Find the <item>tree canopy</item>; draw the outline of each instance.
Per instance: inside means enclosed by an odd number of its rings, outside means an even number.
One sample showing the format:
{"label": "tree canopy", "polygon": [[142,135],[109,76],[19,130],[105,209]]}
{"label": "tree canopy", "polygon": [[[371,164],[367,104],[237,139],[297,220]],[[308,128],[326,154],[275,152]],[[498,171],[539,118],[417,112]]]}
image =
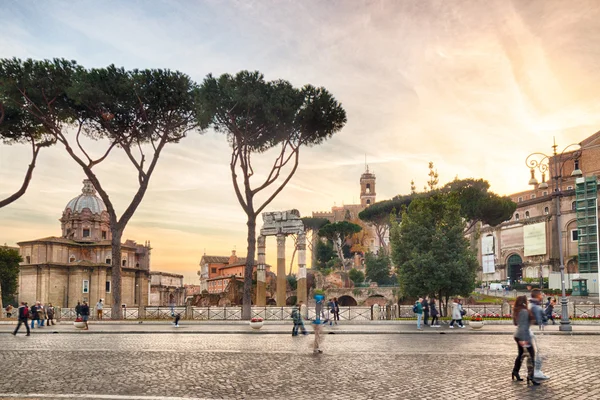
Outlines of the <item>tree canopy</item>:
{"label": "tree canopy", "polygon": [[[266,81],[260,72],[242,71],[235,75],[224,74],[217,78],[209,74],[204,80],[200,89],[200,96],[203,106],[197,115],[200,125],[207,124],[225,135],[231,147],[230,167],[233,186],[237,199],[247,216],[248,241],[245,273],[242,318],[250,319],[252,272],[256,249],[256,218],[284,188],[294,175],[299,163],[299,155],[301,147],[318,145],[343,128],[346,122],[346,114],[343,108],[326,89],[308,85],[297,89],[285,80]],[[269,170],[263,174],[255,173],[252,158],[274,148],[278,149],[276,157]],[[264,196],[264,200],[258,202],[256,196],[271,185],[274,189]],[[253,178],[260,180],[253,185]]]}
{"label": "tree canopy", "polygon": [[391,271],[391,265],[390,258],[385,253],[380,251],[376,255],[370,252],[365,255],[365,278],[380,285],[385,285],[394,283],[390,275]]}
{"label": "tree canopy", "polygon": [[320,237],[323,237],[333,242],[335,249],[340,260],[344,260],[343,247],[350,238],[355,234],[362,230],[361,226],[348,221],[340,221],[338,222],[332,223],[322,226],[318,233]]}
{"label": "tree canopy", "polygon": [[361,271],[354,268],[350,270],[348,275],[350,280],[356,285],[363,283],[365,280],[365,274]]}
{"label": "tree canopy", "polygon": [[455,295],[468,295],[474,289],[477,266],[476,255],[471,251],[468,241],[464,236],[465,222],[461,215],[460,204],[456,193],[438,193],[432,196],[414,200],[403,214],[401,224],[395,223],[391,233],[392,259],[397,268],[400,286],[404,294],[411,297],[416,297],[428,294],[434,294],[447,299]]}
{"label": "tree canopy", "polygon": [[17,293],[19,269],[19,263],[23,261],[19,254],[19,250],[3,246],[0,246],[0,290],[2,297],[2,304],[5,305],[9,303],[14,304],[14,298]]}

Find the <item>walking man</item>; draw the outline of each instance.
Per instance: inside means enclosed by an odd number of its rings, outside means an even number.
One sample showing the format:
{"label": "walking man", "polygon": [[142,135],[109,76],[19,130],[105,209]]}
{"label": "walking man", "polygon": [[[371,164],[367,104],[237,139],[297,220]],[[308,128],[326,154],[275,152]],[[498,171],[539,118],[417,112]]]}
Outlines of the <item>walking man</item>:
{"label": "walking man", "polygon": [[90,311],[89,306],[86,301],[84,301],[80,308],[80,313],[84,323],[85,321],[85,326],[84,330],[88,330],[89,328],[88,323],[89,315]]}
{"label": "walking man", "polygon": [[78,300],[76,307],[75,305],[76,318],[79,318],[81,315],[81,307],[82,307],[79,301]]}
{"label": "walking man", "polygon": [[557,324],[556,323],[553,314],[554,307],[556,303],[554,298],[549,298],[548,303],[545,310],[546,320],[551,320],[553,325]]}
{"label": "walking man", "polygon": [[302,305],[302,301],[300,301],[293,309],[291,314],[293,321],[294,324],[292,332],[292,336],[298,336],[298,330],[301,329],[303,335],[307,335],[308,334],[304,326],[302,316],[300,310],[300,309]]}
{"label": "walking man", "polygon": [[457,323],[460,328],[464,328],[463,321],[462,323],[463,312],[463,308],[458,299],[454,299],[452,307],[452,320],[449,326],[449,328],[454,328],[454,323],[457,322]]}
{"label": "walking man", "polygon": [[417,302],[415,304],[413,308],[413,310],[415,313],[417,317],[417,329],[422,331],[421,324],[423,313],[423,307],[422,303],[423,299],[419,298]]}
{"label": "walking man", "polygon": [[102,299],[99,299],[98,303],[96,305],[97,318],[98,320],[102,320],[103,314],[103,304]]}
{"label": "walking man", "polygon": [[424,325],[427,326],[428,324],[429,314],[430,308],[429,310],[429,305],[428,296],[426,296],[421,303],[423,308],[423,313]]}
{"label": "walking man", "polygon": [[55,316],[55,310],[51,303],[50,302],[46,308],[47,326],[54,325],[56,324],[53,321],[53,320]]}
{"label": "walking man", "polygon": [[19,329],[20,329],[21,325],[25,325],[27,332],[26,336],[30,336],[30,331],[28,323],[29,310],[25,302],[21,302],[21,304],[18,310],[18,323],[16,328],[13,333],[14,337],[17,334]]}
{"label": "walking man", "polygon": [[34,329],[36,319],[38,322],[38,329],[40,326],[40,321],[38,312],[38,308],[39,302],[35,304],[29,309],[29,314],[31,318],[31,329]]}

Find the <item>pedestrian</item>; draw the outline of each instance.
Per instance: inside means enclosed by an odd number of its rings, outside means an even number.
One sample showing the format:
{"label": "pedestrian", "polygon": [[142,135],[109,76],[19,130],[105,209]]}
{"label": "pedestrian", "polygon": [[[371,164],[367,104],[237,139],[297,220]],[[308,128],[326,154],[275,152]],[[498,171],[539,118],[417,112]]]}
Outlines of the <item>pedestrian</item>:
{"label": "pedestrian", "polygon": [[19,329],[20,329],[21,325],[25,325],[27,332],[26,336],[30,336],[30,331],[28,323],[29,311],[29,310],[26,303],[21,301],[21,305],[18,309],[18,323],[16,328],[13,333],[14,337],[17,334]]}
{"label": "pedestrian", "polygon": [[293,320],[293,324],[294,324],[292,332],[292,336],[298,336],[298,332],[300,328],[301,330],[303,335],[307,335],[308,334],[304,326],[303,320],[302,318],[301,311],[302,301],[301,301],[296,305],[295,305],[292,311],[291,316]]}
{"label": "pedestrian", "polygon": [[79,318],[81,315],[81,307],[82,307],[80,303],[80,301],[78,301],[76,307],[75,305],[76,318]]}
{"label": "pedestrian", "polygon": [[55,315],[55,310],[51,303],[50,302],[46,308],[46,310],[47,326],[54,325],[55,325],[54,320],[53,322]]}
{"label": "pedestrian", "polygon": [[554,318],[554,314],[553,310],[556,303],[554,298],[552,296],[548,301],[545,311],[546,318],[547,320],[551,320],[553,325],[557,324],[556,323]]}
{"label": "pedestrian", "polygon": [[419,298],[413,307],[413,312],[416,314],[417,318],[417,328],[418,330],[422,330],[421,326],[421,322],[423,314],[423,308],[422,303],[423,299]]}
{"label": "pedestrian", "polygon": [[[530,299],[531,313],[533,314],[535,323],[536,323],[541,331],[543,327],[546,322],[544,310],[542,308],[543,295],[540,289],[533,289],[531,292],[531,301]],[[534,360],[534,378],[537,380],[544,380],[550,378],[541,371],[542,365],[542,360],[539,347],[539,341],[532,330],[531,335],[532,338],[531,343],[534,348],[536,356]]]}
{"label": "pedestrian", "polygon": [[435,298],[431,298],[429,303],[430,313],[432,318],[430,327],[431,327],[435,328],[440,327],[439,322],[439,317],[438,319],[439,314],[438,310],[437,310],[435,302]]}
{"label": "pedestrian", "polygon": [[174,317],[174,327],[179,327],[179,322],[181,318],[181,313],[176,313]]}
{"label": "pedestrian", "polygon": [[35,323],[36,319],[38,323],[38,329],[40,326],[40,321],[39,317],[38,308],[39,302],[30,307],[29,311],[29,315],[31,319],[31,329],[34,329]]}
{"label": "pedestrian", "polygon": [[80,311],[83,322],[85,322],[85,326],[84,330],[89,330],[88,321],[90,313],[89,305],[88,305],[86,301],[84,301],[82,305],[80,307]]}
{"label": "pedestrian", "polygon": [[46,316],[46,310],[44,305],[39,302],[38,303],[38,308],[39,322],[41,327],[43,327],[45,326]]}
{"label": "pedestrian", "polygon": [[7,318],[11,318],[12,317],[13,307],[11,304],[8,304],[5,309],[7,317]]}
{"label": "pedestrian", "polygon": [[103,316],[103,303],[102,299],[99,299],[98,303],[96,305],[97,320],[102,320]]}
{"label": "pedestrian", "polygon": [[463,322],[462,321],[463,313],[463,309],[461,304],[459,300],[454,298],[452,306],[452,320],[449,326],[449,328],[453,329],[454,327],[454,323],[456,322],[460,328],[464,328]]}
{"label": "pedestrian", "polygon": [[323,325],[329,321],[325,320],[321,320],[320,318],[316,318],[312,323],[314,331],[314,336],[315,336],[313,344],[313,354],[322,354],[323,352],[321,346],[323,339],[322,331],[323,329]]}
{"label": "pedestrian", "polygon": [[333,299],[330,299],[327,304],[328,314],[329,325],[333,325],[334,320],[335,316],[335,305]]}
{"label": "pedestrian", "polygon": [[533,314],[527,309],[527,300],[526,296],[518,296],[515,302],[513,313],[513,322],[517,327],[514,338],[518,346],[518,354],[513,367],[511,380],[524,381],[520,376],[520,370],[524,356],[527,358],[527,386],[530,382],[535,386],[540,384],[534,377],[534,366],[535,352],[532,341],[530,325],[534,318]]}
{"label": "pedestrian", "polygon": [[334,304],[334,317],[335,323],[337,326],[339,319],[340,321],[339,314],[339,303],[337,298],[335,296],[333,300]]}
{"label": "pedestrian", "polygon": [[421,302],[423,310],[423,321],[425,326],[428,326],[429,315],[430,311],[429,306],[429,299],[427,295]]}

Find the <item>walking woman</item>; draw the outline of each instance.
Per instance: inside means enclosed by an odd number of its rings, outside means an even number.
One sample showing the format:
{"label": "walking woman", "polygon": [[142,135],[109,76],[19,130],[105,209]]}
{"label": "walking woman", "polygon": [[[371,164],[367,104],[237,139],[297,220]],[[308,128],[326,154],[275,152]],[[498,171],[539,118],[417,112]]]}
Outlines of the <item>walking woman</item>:
{"label": "walking woman", "polygon": [[429,304],[430,312],[432,318],[430,327],[434,328],[436,327],[440,327],[439,322],[438,315],[439,315],[435,302],[435,298],[432,297]]}
{"label": "walking woman", "polygon": [[534,318],[532,314],[528,309],[526,296],[518,296],[515,302],[513,313],[513,321],[517,328],[514,338],[518,346],[518,354],[515,360],[514,367],[512,373],[512,380],[523,381],[519,374],[523,358],[527,357],[527,386],[530,382],[535,386],[540,385],[534,378],[534,369],[535,351],[532,345],[532,339],[530,331],[530,326],[531,322]]}
{"label": "walking woman", "polygon": [[457,322],[457,323],[460,328],[464,328],[463,321],[462,323],[463,310],[459,300],[458,299],[454,299],[452,307],[452,320],[449,326],[449,328],[454,328],[454,323]]}

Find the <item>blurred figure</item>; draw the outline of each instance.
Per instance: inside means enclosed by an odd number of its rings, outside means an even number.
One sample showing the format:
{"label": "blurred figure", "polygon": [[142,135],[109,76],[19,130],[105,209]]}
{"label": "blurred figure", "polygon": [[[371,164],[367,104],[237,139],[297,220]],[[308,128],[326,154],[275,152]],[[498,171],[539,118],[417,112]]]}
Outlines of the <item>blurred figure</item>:
{"label": "blurred figure", "polygon": [[527,359],[527,386],[530,383],[535,386],[540,384],[534,377],[534,367],[535,351],[532,345],[532,339],[530,326],[534,318],[533,314],[528,310],[526,296],[518,296],[515,302],[513,313],[513,322],[517,327],[514,338],[518,346],[518,354],[513,367],[512,376],[512,380],[523,381],[520,375],[520,370],[524,356]]}
{"label": "blurred figure", "polygon": [[20,329],[21,325],[25,325],[27,332],[26,336],[30,336],[30,331],[28,323],[29,311],[29,310],[26,303],[21,301],[21,305],[18,309],[18,323],[16,328],[13,333],[14,337],[17,334],[19,329]]}

